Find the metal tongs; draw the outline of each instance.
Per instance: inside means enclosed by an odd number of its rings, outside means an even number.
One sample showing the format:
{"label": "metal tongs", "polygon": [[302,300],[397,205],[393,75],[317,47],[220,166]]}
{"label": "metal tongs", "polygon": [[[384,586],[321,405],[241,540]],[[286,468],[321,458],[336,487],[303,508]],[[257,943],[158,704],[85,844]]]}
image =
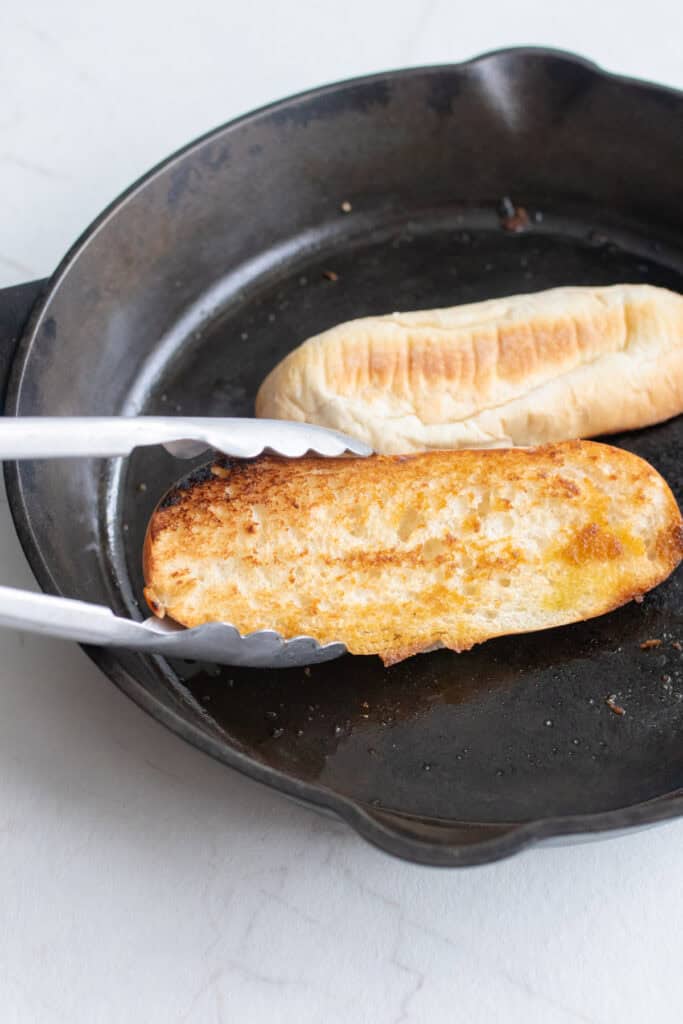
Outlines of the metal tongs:
{"label": "metal tongs", "polygon": [[[79,457],[109,457],[129,455],[138,446],[161,445],[177,458],[192,458],[211,448],[235,458],[253,458],[265,450],[294,459],[310,452],[331,458],[348,452],[362,457],[373,453],[370,447],[341,433],[313,425],[276,420],[235,418],[137,417],[35,417],[0,418],[0,460]],[[151,617],[141,622],[116,616],[110,609],[82,601],[0,586],[0,626],[96,645],[123,647],[151,654],[251,667],[283,667],[319,663],[339,656],[347,651],[343,643],[333,642],[322,644],[309,635],[285,639],[275,630],[260,630],[244,636],[230,623],[216,622],[189,629],[176,623]]]}

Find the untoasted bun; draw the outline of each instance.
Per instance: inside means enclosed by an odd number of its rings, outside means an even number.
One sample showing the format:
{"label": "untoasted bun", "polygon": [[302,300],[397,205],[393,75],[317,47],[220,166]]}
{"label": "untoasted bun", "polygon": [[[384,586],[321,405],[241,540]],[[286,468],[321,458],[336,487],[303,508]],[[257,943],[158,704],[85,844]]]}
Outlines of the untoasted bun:
{"label": "untoasted bun", "polygon": [[439,646],[461,651],[496,635],[543,629],[602,614],[649,590],[669,575],[682,558],[683,540],[679,510],[667,484],[650,465],[626,451],[599,444],[579,441],[529,450],[435,452],[403,457],[280,460],[269,456],[250,462],[222,464],[173,492],[155,512],[148,529],[144,554],[146,596],[152,610],[190,627],[215,620],[232,622],[243,633],[271,627],[287,637],[306,633],[323,641],[342,640],[353,654],[379,654],[387,664]]}
{"label": "untoasted bun", "polygon": [[612,287],[568,287],[446,309],[371,317],[342,324],[311,339],[289,354],[264,380],[256,400],[257,416],[306,421],[338,429],[369,442],[377,452],[397,453],[436,448],[486,447],[511,444],[524,446],[640,428],[683,412],[683,296],[647,285],[620,285]]}

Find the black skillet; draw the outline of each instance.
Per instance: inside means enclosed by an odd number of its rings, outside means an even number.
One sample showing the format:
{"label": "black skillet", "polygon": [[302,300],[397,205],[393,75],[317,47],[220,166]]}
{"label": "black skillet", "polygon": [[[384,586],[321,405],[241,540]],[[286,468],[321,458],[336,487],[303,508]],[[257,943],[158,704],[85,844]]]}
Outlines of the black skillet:
{"label": "black skillet", "polygon": [[[455,66],[394,72],[314,90],[221,127],[163,163],[117,200],[81,238],[51,279],[1,294],[8,415],[164,413],[250,415],[257,385],[273,364],[308,335],[353,316],[453,304],[563,284],[648,282],[682,290],[683,274],[683,94],[604,73],[582,59],[544,50],[508,50]],[[649,596],[599,620],[540,634],[491,642],[463,656],[440,651],[385,670],[377,659],[347,658],[306,671],[225,670],[94,648],[87,653],[134,700],[184,738],[241,771],[303,801],[334,811],[375,844],[406,859],[445,866],[491,861],[541,838],[616,829],[675,816],[683,810],[683,579],[680,572]],[[129,460],[9,464],[6,469],[9,498],[23,547],[43,589],[109,605],[119,614],[140,615],[140,547],[147,518],[160,494],[187,468],[159,450],[142,450]],[[683,499],[680,419],[615,440],[651,460]],[[506,197],[529,213],[526,230],[511,231]],[[643,651],[639,644],[655,637],[662,645]],[[611,694],[624,716],[605,704]]]}

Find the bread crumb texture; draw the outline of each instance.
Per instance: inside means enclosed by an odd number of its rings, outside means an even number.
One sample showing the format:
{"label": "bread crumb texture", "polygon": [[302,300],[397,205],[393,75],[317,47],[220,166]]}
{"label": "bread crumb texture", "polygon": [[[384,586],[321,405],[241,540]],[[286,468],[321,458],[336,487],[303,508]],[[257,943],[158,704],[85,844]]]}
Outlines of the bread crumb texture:
{"label": "bread crumb texture", "polygon": [[226,462],[185,483],[162,502],[149,523],[144,552],[145,593],[153,611],[191,627],[210,621],[230,621],[244,634],[269,627],[288,637],[308,633],[323,642],[342,640],[353,654],[379,654],[388,665],[424,650],[446,647],[460,652],[491,637],[548,628],[602,614],[653,588],[673,571],[683,555],[683,535],[679,510],[666,482],[650,465],[629,452],[602,444],[575,441],[526,450],[436,451],[409,456],[283,460],[268,456],[246,462]]}

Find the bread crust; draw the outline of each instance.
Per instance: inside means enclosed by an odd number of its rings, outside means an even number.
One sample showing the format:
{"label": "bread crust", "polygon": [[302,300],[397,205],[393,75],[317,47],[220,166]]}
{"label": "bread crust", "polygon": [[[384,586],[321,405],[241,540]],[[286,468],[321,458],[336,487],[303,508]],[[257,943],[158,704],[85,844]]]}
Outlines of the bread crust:
{"label": "bread crust", "polygon": [[153,612],[192,627],[208,621],[230,621],[243,633],[271,627],[287,637],[308,633],[323,642],[342,640],[353,654],[379,654],[387,664],[439,646],[461,651],[494,636],[552,627],[605,613],[656,586],[674,570],[683,556],[683,533],[679,509],[665,481],[650,465],[631,453],[602,444],[575,441],[531,450],[443,451],[391,457],[283,460],[266,456],[250,462],[222,462],[173,490],[153,513],[144,545],[145,594]]}
{"label": "bread crust", "polygon": [[341,324],[303,343],[274,368],[262,384],[255,403],[257,416],[312,422],[341,430],[368,442],[381,453],[404,453],[434,448],[522,446],[609,434],[659,422],[683,412],[683,296],[662,288],[627,284],[608,287],[567,287],[444,309],[370,317]]}

